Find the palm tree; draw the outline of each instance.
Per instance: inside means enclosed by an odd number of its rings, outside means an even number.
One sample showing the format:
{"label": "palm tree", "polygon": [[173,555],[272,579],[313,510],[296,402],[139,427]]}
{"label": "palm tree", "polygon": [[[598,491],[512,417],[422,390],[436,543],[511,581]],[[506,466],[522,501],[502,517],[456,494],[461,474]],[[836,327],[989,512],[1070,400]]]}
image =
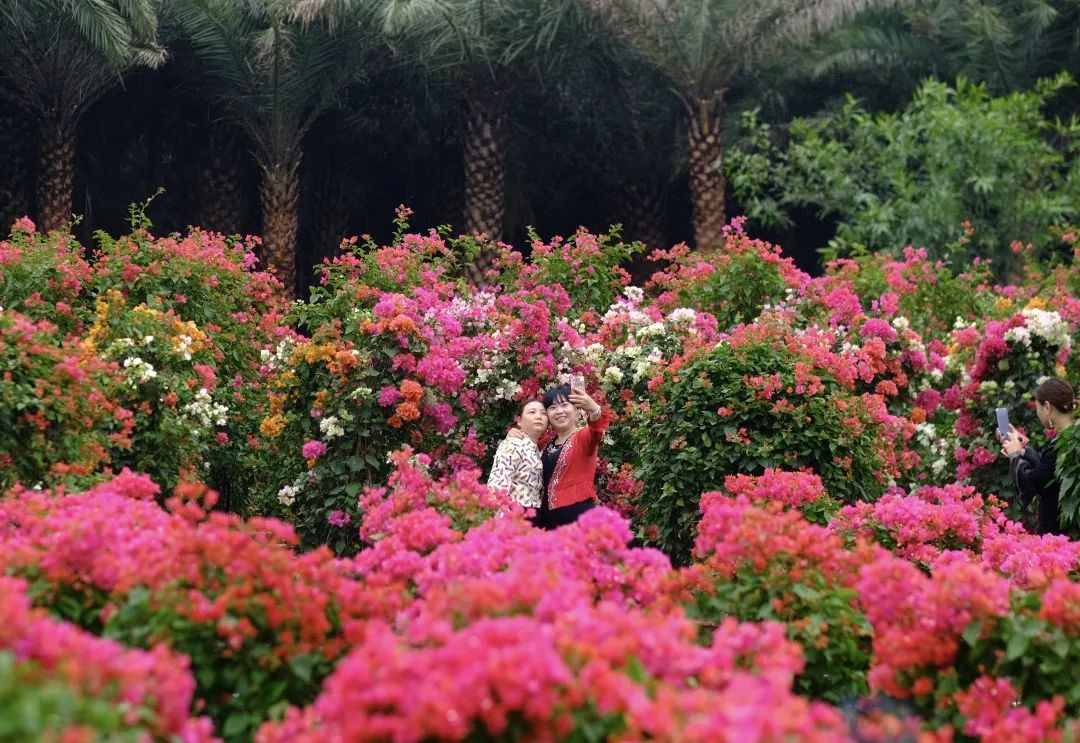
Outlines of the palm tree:
{"label": "palm tree", "polygon": [[795,46],[804,44],[846,21],[865,8],[885,4],[880,0],[583,0],[617,34],[648,57],[664,73],[684,109],[688,143],[688,154],[695,241],[699,249],[714,249],[723,243],[726,180],[723,172],[725,96],[742,76]]}
{"label": "palm tree", "polygon": [[950,81],[959,77],[985,84],[992,94],[1003,94],[1031,88],[1039,78],[1052,76],[1065,67],[1075,74],[1076,51],[1080,48],[1080,4],[1073,0],[935,0],[904,8],[892,8],[865,14],[848,26],[828,35],[809,50],[804,68],[816,77],[833,74],[873,75],[881,85],[894,89],[893,102],[905,101],[927,75]]}
{"label": "palm tree", "polygon": [[[372,46],[367,38],[358,38],[362,24],[331,24],[347,14],[357,17],[364,3],[331,0],[174,0],[172,14],[203,66],[218,104],[249,136],[261,174],[260,192],[264,259],[291,293],[296,292],[300,173],[303,137],[317,118],[332,106],[343,88],[354,80]],[[322,16],[329,8],[337,13]]]}
{"label": "palm tree", "polygon": [[383,4],[382,27],[390,38],[400,42],[409,59],[418,62],[431,79],[448,83],[460,96],[464,118],[463,164],[464,168],[465,231],[485,234],[493,240],[501,240],[504,232],[506,167],[509,101],[518,85],[541,82],[573,50],[569,41],[578,16],[573,0],[397,0]]}
{"label": "palm tree", "polygon": [[36,183],[38,214],[44,230],[66,229],[71,218],[76,131],[80,118],[106,91],[119,83],[123,74],[135,66],[157,67],[167,55],[156,39],[161,0],[0,0],[0,90],[37,121],[40,131],[39,175]]}

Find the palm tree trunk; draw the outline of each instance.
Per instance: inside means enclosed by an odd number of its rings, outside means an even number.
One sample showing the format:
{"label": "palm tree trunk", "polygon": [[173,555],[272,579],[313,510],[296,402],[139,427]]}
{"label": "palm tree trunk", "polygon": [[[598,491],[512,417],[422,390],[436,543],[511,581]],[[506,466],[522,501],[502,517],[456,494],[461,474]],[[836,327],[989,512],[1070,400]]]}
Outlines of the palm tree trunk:
{"label": "palm tree trunk", "polygon": [[68,229],[72,214],[72,193],[75,162],[75,127],[64,121],[62,117],[47,116],[42,121],[40,150],[39,175],[37,186],[37,201],[42,230],[46,232]]}
{"label": "palm tree trunk", "polygon": [[659,184],[651,182],[634,182],[624,186],[622,190],[622,202],[624,237],[641,242],[650,250],[666,247],[666,233],[664,227],[664,190]]}
{"label": "palm tree trunk", "polygon": [[725,206],[726,179],[723,170],[724,148],[722,126],[722,93],[717,93],[711,98],[695,101],[690,108],[688,132],[690,183],[693,213],[694,238],[697,249],[704,252],[719,250],[723,243],[723,227],[726,221]]}
{"label": "palm tree trunk", "polygon": [[[464,148],[464,165],[465,233],[484,233],[495,242],[503,239],[505,208],[506,114],[501,98],[496,94],[469,97]],[[467,278],[475,285],[484,284],[484,272],[490,267],[494,254],[483,249],[466,269]]]}
{"label": "palm tree trunk", "polygon": [[505,203],[506,117],[503,105],[497,97],[487,96],[469,101],[469,107],[464,148],[466,222],[465,227],[468,232],[483,232],[495,241],[502,240]]}
{"label": "palm tree trunk", "polygon": [[196,207],[197,225],[206,229],[229,234],[242,233],[245,222],[243,175],[236,137],[232,133],[217,127],[211,130],[199,162],[195,192],[197,200]]}
{"label": "palm tree trunk", "polygon": [[665,204],[665,192],[661,184],[651,181],[636,181],[622,187],[623,236],[627,239],[642,242],[646,247],[646,251],[634,256],[628,269],[635,284],[640,286],[657,268],[657,264],[648,260],[648,255],[654,250],[667,247],[666,232],[664,228]]}
{"label": "palm tree trunk", "polygon": [[263,225],[263,258],[265,263],[283,283],[287,296],[296,297],[296,259],[299,218],[299,155],[294,162],[263,162],[262,167],[263,175],[260,191]]}

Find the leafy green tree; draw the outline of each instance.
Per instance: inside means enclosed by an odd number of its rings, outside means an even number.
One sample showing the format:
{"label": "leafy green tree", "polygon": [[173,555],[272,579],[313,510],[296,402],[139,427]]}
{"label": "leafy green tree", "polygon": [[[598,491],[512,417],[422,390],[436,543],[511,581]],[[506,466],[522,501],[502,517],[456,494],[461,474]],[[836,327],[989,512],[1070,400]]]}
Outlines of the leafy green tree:
{"label": "leafy green tree", "polygon": [[935,81],[925,81],[904,111],[872,115],[851,98],[840,112],[791,122],[785,145],[776,144],[773,130],[752,114],[747,116],[748,143],[730,152],[727,167],[736,194],[750,218],[764,224],[790,225],[793,208],[812,207],[823,217],[837,219],[837,234],[825,252],[828,257],[882,250],[898,251],[907,245],[924,246],[937,258],[969,220],[974,232],[961,238],[965,260],[972,255],[995,258],[1001,271],[1010,269],[1013,240],[1044,247],[1055,243],[1050,228],[1075,217],[1080,206],[1080,172],[1074,155],[1080,142],[1080,123],[1048,120],[1043,109],[1071,80],[1065,75],[1041,82],[1034,91],[993,98],[984,86],[961,81],[954,87]]}
{"label": "leafy green tree", "polygon": [[769,60],[842,24],[864,9],[885,3],[868,0],[584,0],[612,29],[641,51],[667,76],[668,82],[681,101],[685,114],[695,241],[700,250],[722,246],[722,228],[726,220],[725,205],[724,140],[725,94],[747,73]]}
{"label": "leafy green tree", "polygon": [[157,67],[167,56],[157,37],[161,0],[0,0],[0,94],[5,94],[35,120],[40,130],[39,174],[36,182],[38,215],[46,231],[65,229],[71,218],[77,127],[86,110],[121,80],[124,73],[138,66]]}
{"label": "leafy green tree", "polygon": [[290,291],[295,293],[300,174],[303,137],[318,117],[334,104],[342,90],[355,79],[376,50],[373,39],[365,33],[366,4],[344,0],[175,0],[171,11],[204,68],[217,102],[249,136],[262,177],[260,191],[265,259]]}

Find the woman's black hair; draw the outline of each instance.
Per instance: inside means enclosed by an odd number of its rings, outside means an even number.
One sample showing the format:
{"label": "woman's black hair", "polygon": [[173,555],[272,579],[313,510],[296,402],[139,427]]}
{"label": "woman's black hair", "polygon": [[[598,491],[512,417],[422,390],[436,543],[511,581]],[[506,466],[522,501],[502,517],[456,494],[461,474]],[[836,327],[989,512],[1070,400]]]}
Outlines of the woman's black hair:
{"label": "woman's black hair", "polygon": [[1074,401],[1074,394],[1071,386],[1066,382],[1058,378],[1050,378],[1041,383],[1035,393],[1035,400],[1040,403],[1048,402],[1062,413],[1073,413]]}
{"label": "woman's black hair", "polygon": [[568,401],[571,390],[570,386],[566,384],[563,384],[553,387],[544,393],[542,400],[545,408],[549,408],[554,404]]}

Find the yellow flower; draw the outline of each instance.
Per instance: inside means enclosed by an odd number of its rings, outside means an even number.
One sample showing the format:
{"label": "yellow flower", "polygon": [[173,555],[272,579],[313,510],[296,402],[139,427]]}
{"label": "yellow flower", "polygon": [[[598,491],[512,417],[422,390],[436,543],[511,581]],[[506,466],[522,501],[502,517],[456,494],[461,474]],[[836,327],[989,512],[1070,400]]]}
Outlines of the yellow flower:
{"label": "yellow flower", "polygon": [[260,424],[260,433],[267,438],[275,438],[281,434],[286,424],[285,418],[281,414],[276,414],[265,417]]}
{"label": "yellow flower", "polygon": [[1047,305],[1046,301],[1039,297],[1033,297],[1027,304],[1024,309],[1044,309]]}
{"label": "yellow flower", "polygon": [[1004,312],[1009,309],[1012,305],[1012,300],[1007,297],[999,297],[995,303],[995,310],[999,312]]}
{"label": "yellow flower", "polygon": [[297,383],[297,376],[290,370],[286,370],[275,377],[272,385],[279,388],[292,386]]}
{"label": "yellow flower", "polygon": [[310,365],[319,361],[328,362],[332,360],[337,349],[335,345],[330,343],[319,344],[317,343],[307,343],[297,348],[293,355],[294,362],[298,357]]}

